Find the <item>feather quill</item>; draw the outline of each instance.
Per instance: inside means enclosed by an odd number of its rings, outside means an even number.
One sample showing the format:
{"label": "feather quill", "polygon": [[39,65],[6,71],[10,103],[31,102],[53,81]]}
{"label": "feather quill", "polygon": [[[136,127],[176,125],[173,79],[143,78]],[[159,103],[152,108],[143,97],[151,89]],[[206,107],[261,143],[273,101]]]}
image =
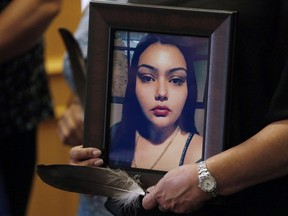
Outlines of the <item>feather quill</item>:
{"label": "feather quill", "polygon": [[112,197],[115,203],[120,207],[128,207],[137,208],[139,204],[137,201],[140,195],[144,196],[145,192],[140,186],[139,176],[136,176],[138,175],[132,177],[128,175],[125,171],[121,170],[114,170],[107,168],[103,168],[105,169],[109,172],[108,181],[110,186],[111,185],[121,185],[121,187],[127,188],[127,191],[123,192],[122,191],[118,193],[117,191],[115,194],[116,195]]}
{"label": "feather quill", "polygon": [[132,177],[122,170],[115,170],[108,168],[90,167],[84,166],[62,165],[37,165],[37,174],[43,181],[51,186],[55,187],[62,190],[73,192],[102,196],[111,197],[119,207],[138,207],[138,200],[139,196],[144,196],[145,192],[140,185],[139,176]]}

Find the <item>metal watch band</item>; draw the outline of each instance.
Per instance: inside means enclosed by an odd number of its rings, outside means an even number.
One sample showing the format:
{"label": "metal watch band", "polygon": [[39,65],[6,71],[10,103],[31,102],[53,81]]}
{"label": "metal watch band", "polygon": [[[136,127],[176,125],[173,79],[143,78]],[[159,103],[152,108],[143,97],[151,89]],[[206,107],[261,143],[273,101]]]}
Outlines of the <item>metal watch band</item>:
{"label": "metal watch band", "polygon": [[[216,180],[211,174],[208,169],[205,161],[202,161],[197,163],[198,175],[199,185],[198,185],[201,190],[207,193],[213,197],[216,197],[217,195],[216,188],[217,184]],[[207,180],[208,179],[209,179],[214,183],[212,188],[208,190],[202,187],[202,182]]]}

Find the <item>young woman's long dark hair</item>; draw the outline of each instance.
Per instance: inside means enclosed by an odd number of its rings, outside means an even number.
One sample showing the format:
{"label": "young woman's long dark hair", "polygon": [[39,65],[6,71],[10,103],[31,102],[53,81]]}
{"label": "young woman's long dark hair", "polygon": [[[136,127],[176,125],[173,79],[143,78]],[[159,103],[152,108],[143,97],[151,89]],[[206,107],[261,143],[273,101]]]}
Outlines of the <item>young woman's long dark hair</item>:
{"label": "young woman's long dark hair", "polygon": [[186,46],[185,45],[185,41],[181,40],[183,38],[176,36],[170,36],[158,34],[146,34],[138,44],[133,55],[130,67],[128,71],[128,82],[124,99],[121,123],[117,127],[116,131],[113,132],[114,134],[110,143],[112,143],[111,150],[119,153],[122,152],[126,152],[124,157],[119,155],[119,160],[123,161],[123,165],[130,166],[133,159],[135,147],[135,140],[136,130],[147,120],[139,104],[136,94],[136,83],[138,63],[141,54],[152,44],[156,43],[172,45],[177,47],[183,55],[185,59],[187,67],[187,79],[188,95],[181,114],[178,121],[179,126],[182,131],[196,133],[195,121],[194,117],[197,97],[197,87],[193,61],[191,58],[192,54],[192,49]]}

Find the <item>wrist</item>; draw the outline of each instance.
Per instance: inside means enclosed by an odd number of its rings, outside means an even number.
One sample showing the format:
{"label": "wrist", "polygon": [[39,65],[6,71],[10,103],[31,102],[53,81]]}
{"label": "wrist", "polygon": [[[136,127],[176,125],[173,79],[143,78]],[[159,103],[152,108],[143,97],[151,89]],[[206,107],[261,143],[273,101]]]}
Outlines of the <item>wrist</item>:
{"label": "wrist", "polygon": [[208,194],[209,194],[210,197],[217,197],[217,182],[215,178],[210,172],[208,169],[205,161],[201,161],[197,163],[198,179],[198,187],[204,192]]}

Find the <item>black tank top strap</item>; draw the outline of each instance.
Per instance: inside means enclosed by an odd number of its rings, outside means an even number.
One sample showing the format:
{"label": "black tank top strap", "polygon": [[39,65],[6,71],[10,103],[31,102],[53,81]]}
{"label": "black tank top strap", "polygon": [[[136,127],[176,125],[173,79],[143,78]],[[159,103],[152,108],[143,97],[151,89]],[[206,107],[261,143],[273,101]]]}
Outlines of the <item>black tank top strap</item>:
{"label": "black tank top strap", "polygon": [[185,157],[186,156],[187,150],[192,139],[195,133],[190,132],[185,144],[184,148],[183,149],[179,163],[179,166],[183,165]]}

